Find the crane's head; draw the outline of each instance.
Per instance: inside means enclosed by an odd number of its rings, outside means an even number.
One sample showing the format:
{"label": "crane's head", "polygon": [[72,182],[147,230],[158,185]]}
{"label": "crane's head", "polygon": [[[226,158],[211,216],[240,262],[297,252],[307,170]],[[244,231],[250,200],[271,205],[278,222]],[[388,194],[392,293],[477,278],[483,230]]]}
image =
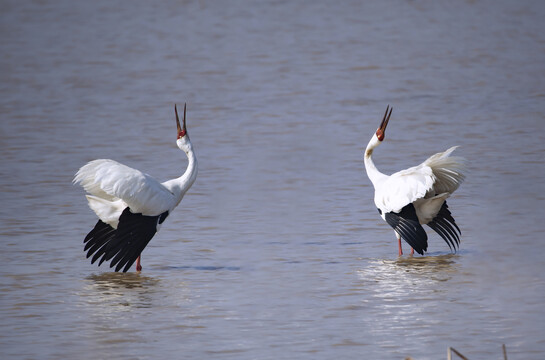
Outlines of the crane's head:
{"label": "crane's head", "polygon": [[179,116],[178,116],[176,104],[175,105],[175,109],[177,128],[177,133],[178,131],[177,139],[180,139],[187,135],[186,122],[186,104],[184,104],[184,110],[182,122],[182,126],[180,126]]}
{"label": "crane's head", "polygon": [[175,109],[177,128],[177,144],[180,149],[187,153],[192,150],[192,146],[187,132],[186,123],[186,104],[184,104],[184,109],[182,121],[182,125],[181,126],[178,114],[176,104]]}
{"label": "crane's head", "polygon": [[382,121],[379,127],[376,132],[376,135],[379,141],[383,141],[384,139],[385,134],[385,130],[388,124],[393,108],[389,108],[389,105],[388,105]]}

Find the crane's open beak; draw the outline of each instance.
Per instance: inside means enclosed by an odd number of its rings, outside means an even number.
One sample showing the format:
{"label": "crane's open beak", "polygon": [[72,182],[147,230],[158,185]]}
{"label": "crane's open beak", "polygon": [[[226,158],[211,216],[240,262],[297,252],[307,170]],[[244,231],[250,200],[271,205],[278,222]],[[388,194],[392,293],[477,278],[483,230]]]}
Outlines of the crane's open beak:
{"label": "crane's open beak", "polygon": [[[388,105],[382,121],[378,129],[382,131],[382,134],[384,134],[390,118],[393,108],[389,108],[389,105]],[[389,112],[387,111],[390,110]]]}
{"label": "crane's open beak", "polygon": [[176,121],[177,125],[178,139],[181,138],[186,135],[187,132],[186,127],[186,103],[184,103],[184,110],[182,122],[182,126],[180,126],[179,116],[178,116],[176,104],[175,103],[175,107]]}

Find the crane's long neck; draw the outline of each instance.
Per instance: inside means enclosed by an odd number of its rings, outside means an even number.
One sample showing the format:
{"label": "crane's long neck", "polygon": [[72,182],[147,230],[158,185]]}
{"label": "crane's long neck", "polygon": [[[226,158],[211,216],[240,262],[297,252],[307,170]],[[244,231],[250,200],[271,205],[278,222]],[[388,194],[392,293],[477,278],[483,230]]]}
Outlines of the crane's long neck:
{"label": "crane's long neck", "polygon": [[188,165],[184,174],[180,177],[181,183],[181,187],[183,194],[192,186],[196,179],[198,171],[198,164],[197,159],[195,154],[192,150],[187,153],[188,161]]}
{"label": "crane's long neck", "polygon": [[188,160],[188,164],[186,169],[183,175],[178,178],[170,180],[164,183],[164,186],[168,188],[175,196],[176,200],[175,206],[177,206],[182,199],[184,195],[194,183],[196,179],[198,171],[198,164],[196,156],[193,150],[190,148],[186,153]]}
{"label": "crane's long neck", "polygon": [[379,183],[381,179],[388,177],[379,171],[376,167],[372,159],[372,155],[373,151],[380,143],[380,142],[375,134],[369,142],[366,148],[364,157],[364,161],[367,174],[369,178],[375,187],[376,188]]}

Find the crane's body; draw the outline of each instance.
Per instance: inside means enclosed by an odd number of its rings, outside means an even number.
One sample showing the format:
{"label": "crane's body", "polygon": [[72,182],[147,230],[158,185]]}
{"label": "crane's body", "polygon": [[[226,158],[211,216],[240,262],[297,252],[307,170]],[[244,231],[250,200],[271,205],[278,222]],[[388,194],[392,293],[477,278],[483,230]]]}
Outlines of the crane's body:
{"label": "crane's body", "polygon": [[422,226],[426,224],[439,234],[443,238],[450,248],[456,250],[460,241],[459,237],[461,233],[447,206],[446,200],[459,186],[463,181],[465,177],[463,173],[465,169],[464,158],[449,156],[457,147],[452,147],[444,152],[433,155],[419,165],[405,170],[400,171],[388,176],[378,171],[372,159],[373,150],[384,141],[385,129],[389,121],[392,110],[387,109],[380,126],[369,142],[366,149],[364,159],[367,174],[375,189],[374,202],[382,218],[394,229],[399,244],[399,255],[402,255],[401,237],[412,247],[411,253],[416,250],[422,256],[428,247],[427,235]]}
{"label": "crane's body", "polygon": [[137,271],[141,270],[140,255],[166,218],[178,205],[197,177],[198,167],[197,160],[191,142],[187,133],[185,117],[186,110],[184,105],[183,127],[181,126],[175,106],[178,133],[177,146],[187,154],[188,164],[183,176],[161,183],[150,176],[113,160],[105,159],[93,160],[78,170],[73,182],[79,184],[89,193],[86,197],[90,207],[100,219],[84,240],[87,257],[93,255],[92,264],[100,258],[99,265],[103,262],[111,260],[110,267],[116,266],[115,271],[123,269],[125,273],[136,260]]}

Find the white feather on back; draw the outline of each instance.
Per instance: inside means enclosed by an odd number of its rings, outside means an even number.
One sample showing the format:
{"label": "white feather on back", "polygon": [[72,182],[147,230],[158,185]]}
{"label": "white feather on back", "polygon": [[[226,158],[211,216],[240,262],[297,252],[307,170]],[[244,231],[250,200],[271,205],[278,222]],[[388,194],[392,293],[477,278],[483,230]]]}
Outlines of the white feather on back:
{"label": "white feather on back", "polygon": [[[83,166],[77,173],[74,179],[74,183],[79,184],[88,192],[96,197],[112,202],[121,199],[130,208],[133,213],[140,213],[151,216],[155,216],[172,209],[175,201],[174,195],[155,179],[148,175],[112,160],[106,159],[99,159],[90,162]],[[115,204],[116,210],[119,204]],[[96,214],[100,217],[100,213]]]}
{"label": "white feather on back", "polygon": [[390,176],[375,189],[375,205],[384,212],[399,212],[405,206],[419,199],[432,197],[438,194],[446,193],[450,194],[457,189],[465,177],[462,173],[465,169],[464,160],[459,157],[448,157],[457,147],[453,147],[444,152],[435,154],[419,165],[411,168],[394,173]]}
{"label": "white feather on back", "polygon": [[430,167],[421,165],[397,172],[388,177],[379,187],[375,189],[375,205],[384,212],[399,212],[405,206],[424,196],[432,187],[435,179],[432,171]]}

